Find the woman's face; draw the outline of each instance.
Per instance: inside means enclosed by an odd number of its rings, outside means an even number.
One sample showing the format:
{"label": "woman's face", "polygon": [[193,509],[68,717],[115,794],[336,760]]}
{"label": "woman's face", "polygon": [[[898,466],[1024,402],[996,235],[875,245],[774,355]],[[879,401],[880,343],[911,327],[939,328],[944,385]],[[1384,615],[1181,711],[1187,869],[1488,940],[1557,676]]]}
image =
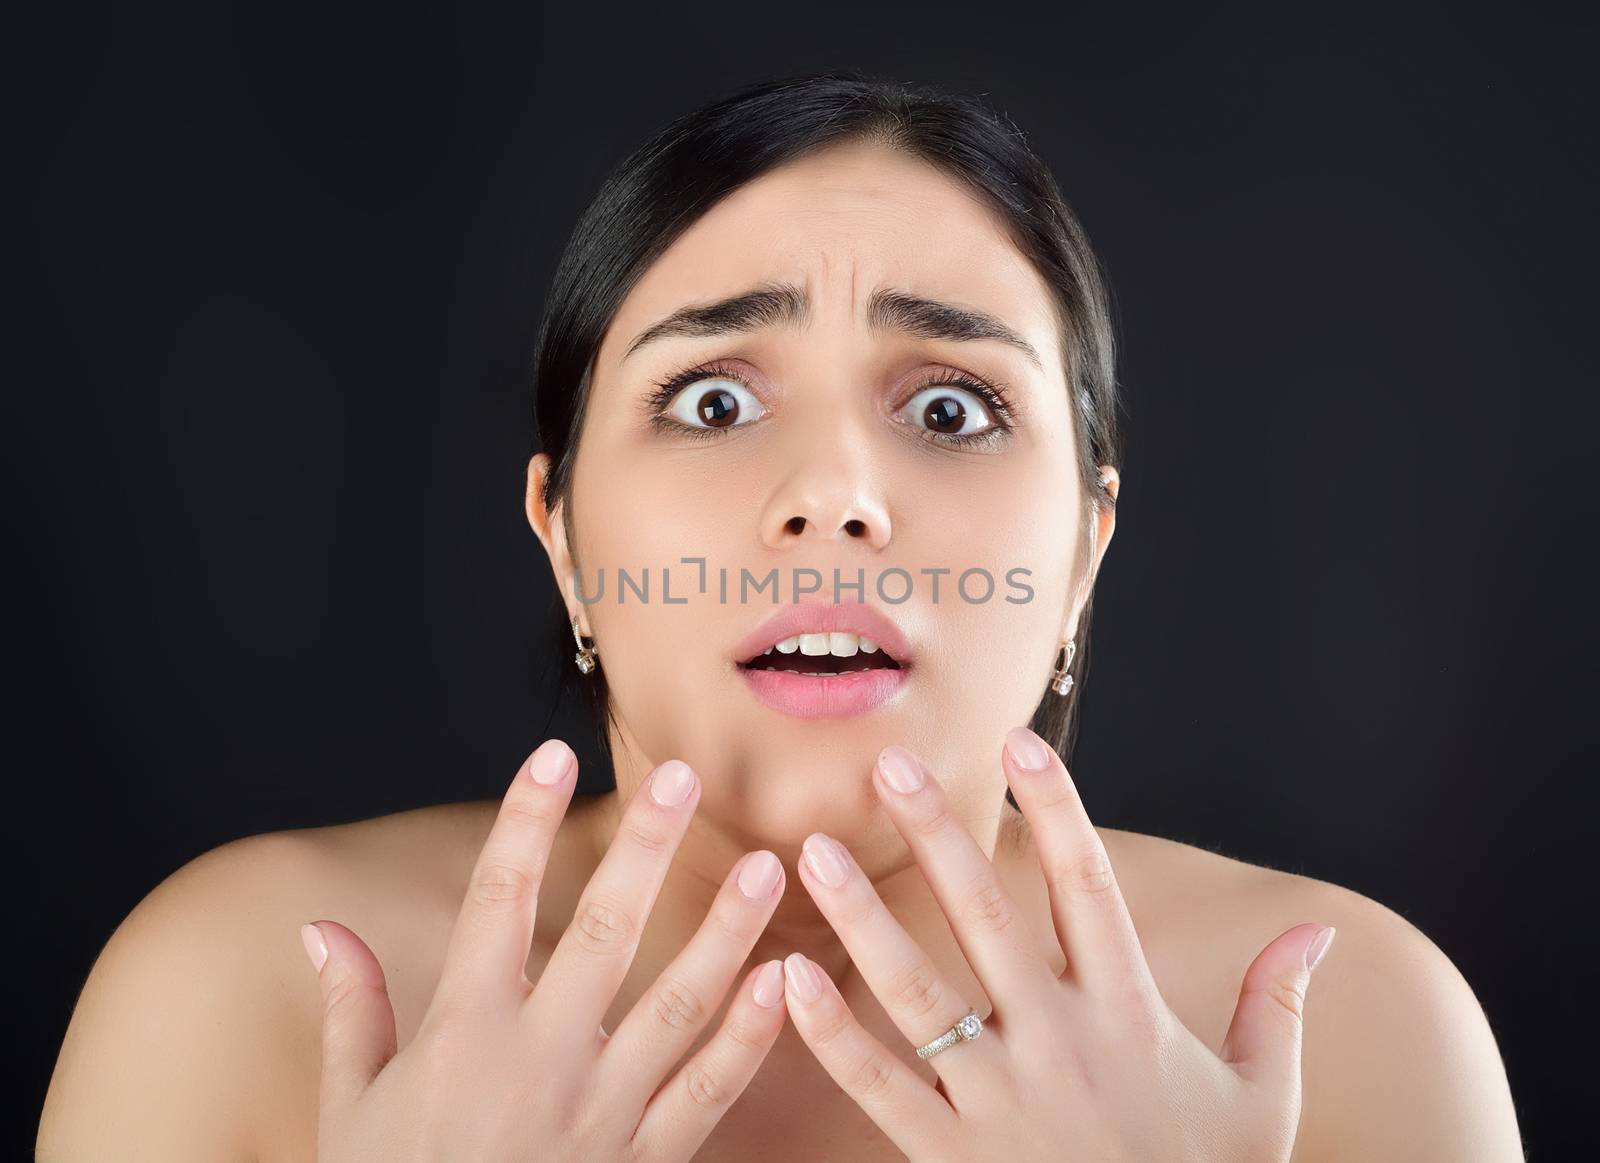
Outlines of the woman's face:
{"label": "woman's face", "polygon": [[[1089,547],[1062,356],[1048,289],[982,202],[930,166],[877,145],[851,144],[808,156],[740,188],[699,220],[656,260],[622,304],[599,349],[569,495],[575,544],[536,500],[545,458],[531,465],[529,511],[585,633],[593,636],[622,729],[614,741],[621,789],[667,758],[685,759],[704,781],[699,815],[768,842],[800,838],[816,829],[857,837],[877,813],[868,775],[879,748],[898,741],[918,751],[961,803],[994,806],[1003,733],[1028,719],[1046,688],[1058,649],[1076,623]],[[791,602],[832,604],[834,573],[864,588],[839,590],[837,601],[868,604],[903,634],[903,671],[883,684],[885,702],[826,718],[767,701],[742,669],[751,634]],[[810,303],[803,317],[634,341],[674,312],[777,284],[795,287]],[[951,337],[892,310],[868,311],[880,290],[920,297],[992,316],[1020,340]],[[650,400],[677,372],[714,364],[657,407]],[[997,386],[1011,413],[991,405],[972,384]],[[619,569],[649,592],[619,591]],[[1098,553],[1110,538],[1110,516],[1100,519]],[[776,569],[776,586],[754,587]]]}

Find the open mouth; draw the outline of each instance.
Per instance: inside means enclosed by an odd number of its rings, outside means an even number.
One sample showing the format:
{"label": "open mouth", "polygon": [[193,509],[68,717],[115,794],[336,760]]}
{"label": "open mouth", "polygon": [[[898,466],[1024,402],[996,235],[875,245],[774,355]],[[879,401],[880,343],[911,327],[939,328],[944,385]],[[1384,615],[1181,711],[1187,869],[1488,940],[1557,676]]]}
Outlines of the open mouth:
{"label": "open mouth", "polygon": [[761,653],[738,664],[742,669],[784,672],[818,678],[876,670],[902,670],[902,665],[877,643],[854,633],[841,632],[796,634],[776,642]]}
{"label": "open mouth", "polygon": [[906,696],[913,655],[909,638],[892,619],[863,603],[800,603],[781,608],[743,638],[732,654],[738,673],[754,698],[772,710],[789,717],[806,720],[841,719],[874,712],[888,712]]}

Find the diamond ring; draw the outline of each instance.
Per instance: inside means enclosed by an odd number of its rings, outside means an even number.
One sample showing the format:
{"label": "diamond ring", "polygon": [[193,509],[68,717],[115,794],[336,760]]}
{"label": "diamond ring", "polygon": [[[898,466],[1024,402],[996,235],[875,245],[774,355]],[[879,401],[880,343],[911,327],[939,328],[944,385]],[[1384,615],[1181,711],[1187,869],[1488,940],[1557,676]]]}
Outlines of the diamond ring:
{"label": "diamond ring", "polygon": [[984,1027],[981,1020],[975,1011],[970,1011],[947,1031],[925,1045],[917,1048],[917,1053],[922,1059],[927,1059],[960,1042],[975,1039],[982,1033]]}

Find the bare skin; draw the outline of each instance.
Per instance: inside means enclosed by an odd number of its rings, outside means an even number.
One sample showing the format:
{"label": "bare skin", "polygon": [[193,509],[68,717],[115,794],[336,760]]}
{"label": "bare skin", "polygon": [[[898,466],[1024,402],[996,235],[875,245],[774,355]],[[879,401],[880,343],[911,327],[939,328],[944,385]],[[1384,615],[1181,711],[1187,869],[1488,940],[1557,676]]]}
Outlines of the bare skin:
{"label": "bare skin", "polygon": [[[529,464],[526,514],[586,635],[597,642],[619,720],[611,740],[618,791],[574,806],[560,829],[542,888],[526,975],[534,982],[618,828],[619,808],[659,762],[682,758],[701,776],[702,795],[605,1025],[619,1023],[705,919],[712,896],[744,853],[765,847],[782,860],[788,887],[743,969],[799,951],[821,966],[862,1024],[924,1080],[936,1078],[884,1011],[797,870],[802,840],[820,830],[842,841],[900,926],[982,1014],[991,1006],[905,842],[879,805],[868,773],[881,746],[907,743],[937,772],[952,808],[1025,915],[1043,963],[1063,967],[1033,830],[1005,802],[998,743],[1037,704],[1060,645],[1072,636],[1115,527],[1114,511],[1085,505],[1058,338],[1045,287],[978,201],[924,165],[865,145],[829,152],[764,176],[719,204],[659,257],[623,302],[601,346],[569,499],[546,509],[544,457]],[[296,933],[301,921],[331,917],[360,935],[382,960],[402,1048],[428,1009],[463,892],[498,802],[440,806],[345,826],[251,838],[205,856],[156,891],[106,949],[73,1020],[40,1131],[45,1163],[144,1141],[157,1158],[310,1159],[316,1142],[319,1003]],[[1098,828],[1159,993],[1189,1032],[1220,1049],[1252,959],[1289,927],[1313,920],[1340,930],[1305,1004],[1303,1108],[1293,1158],[1519,1159],[1506,1077],[1481,1009],[1446,957],[1399,916],[1354,892],[1133,833]],[[784,716],[754,699],[735,670],[736,647],[768,611],[735,605],[580,604],[569,585],[578,561],[591,591],[596,568],[676,563],[683,554],[705,554],[713,567],[811,567],[1030,567],[1035,599],[1026,605],[909,602],[892,610],[915,654],[907,698],[870,716],[821,721]],[[812,1047],[788,1024],[752,1082],[708,1138],[698,1158],[901,1158],[901,1153],[822,1067]],[[909,391],[952,367],[1010,385],[1018,416],[1007,442],[980,450],[939,445],[903,411]],[[629,354],[629,341],[674,309],[776,280],[804,285],[813,307],[805,327],[668,338]],[[752,423],[712,441],[654,427],[639,403],[667,373],[716,359],[754,385],[739,401]],[[865,326],[867,297],[882,284],[980,307],[1003,319],[1044,357],[1036,366],[1006,343],[924,339]],[[1098,772],[1080,780],[1089,811]],[[1114,496],[1117,470],[1097,466]]]}
{"label": "bare skin", "polygon": [[[315,1158],[321,1001],[294,932],[305,917],[333,916],[362,934],[381,955],[402,1047],[410,1041],[437,983],[444,948],[468,875],[496,812],[496,800],[424,808],[355,823],[246,838],[206,853],[160,884],[121,926],[94,967],[68,1031],[41,1122],[39,1158],[47,1163],[116,1153],[125,1159],[305,1161]],[[1492,1034],[1472,993],[1448,959],[1414,927],[1386,908],[1346,889],[1138,833],[1099,828],[1161,993],[1188,1028],[1213,1048],[1220,1046],[1237,999],[1241,969],[1270,938],[1308,912],[1339,926],[1338,950],[1320,969],[1305,1010],[1304,1106],[1293,1158],[1514,1159],[1520,1157],[1514,1109]],[[696,1157],[741,1159],[757,1148],[773,1159],[902,1157],[826,1077],[792,1028],[787,1028],[754,1080]],[[576,800],[556,838],[527,972],[535,979],[596,863],[597,830],[615,807],[615,794]],[[1048,932],[1044,885],[1025,821],[1007,806],[994,864],[1037,932]],[[612,1025],[646,989],[669,952],[655,944],[652,924],[607,1020]],[[887,1033],[881,1011],[847,977],[842,984],[861,1020]],[[885,1037],[917,1069],[911,1048]]]}
{"label": "bare skin", "polygon": [[[69,1031],[40,1129],[42,1161],[91,1157],[46,1146],[93,1142],[73,1116],[89,1107],[126,1128],[112,1143],[151,1142],[152,1154],[122,1157],[303,1163],[315,1158],[321,1000],[294,931],[305,917],[333,916],[363,935],[382,958],[402,1047],[409,1042],[437,984],[443,950],[471,867],[499,805],[483,801],[419,809],[351,824],[247,838],[206,854],[151,893],[103,955]],[[1099,827],[1162,994],[1187,1027],[1212,1048],[1220,1047],[1237,1000],[1242,969],[1268,941],[1308,912],[1338,926],[1337,948],[1319,969],[1305,1009],[1303,1114],[1293,1156],[1296,1163],[1353,1158],[1519,1159],[1514,1111],[1493,1038],[1470,991],[1446,958],[1409,923],[1370,899],[1324,882],[1251,865],[1181,843]],[[829,1079],[791,1025],[696,1158],[897,1159],[904,1157]],[[610,794],[574,800],[549,864],[528,971],[535,980],[596,863],[596,830],[616,804]],[[1007,805],[994,863],[1037,933],[1049,933],[1046,893],[1025,820]],[[608,1018],[610,1029],[643,993],[672,952],[655,944],[652,924]],[[164,917],[204,936],[141,987],[121,961],[128,948],[145,959],[174,939]],[[932,1072],[895,1033],[858,979],[841,984],[855,1012],[926,1077]],[[171,1127],[196,1125],[200,1116],[215,1118],[202,1147],[188,1155],[164,1145]],[[159,1090],[128,1087],[127,1071],[146,1070]],[[790,894],[801,890],[790,857],[784,856]],[[1441,1063],[1453,1063],[1454,1081],[1440,1080]],[[201,987],[216,999],[196,1008]]]}

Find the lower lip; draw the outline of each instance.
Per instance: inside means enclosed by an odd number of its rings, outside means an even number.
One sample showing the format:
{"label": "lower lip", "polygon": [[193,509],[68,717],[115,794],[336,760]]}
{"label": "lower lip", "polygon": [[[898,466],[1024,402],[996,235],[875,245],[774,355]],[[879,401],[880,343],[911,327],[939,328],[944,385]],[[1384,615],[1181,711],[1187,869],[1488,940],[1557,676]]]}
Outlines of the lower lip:
{"label": "lower lip", "polygon": [[820,677],[813,677],[787,671],[741,668],[745,681],[758,699],[780,713],[807,719],[845,718],[869,712],[891,702],[904,688],[908,675],[907,669],[877,668]]}

